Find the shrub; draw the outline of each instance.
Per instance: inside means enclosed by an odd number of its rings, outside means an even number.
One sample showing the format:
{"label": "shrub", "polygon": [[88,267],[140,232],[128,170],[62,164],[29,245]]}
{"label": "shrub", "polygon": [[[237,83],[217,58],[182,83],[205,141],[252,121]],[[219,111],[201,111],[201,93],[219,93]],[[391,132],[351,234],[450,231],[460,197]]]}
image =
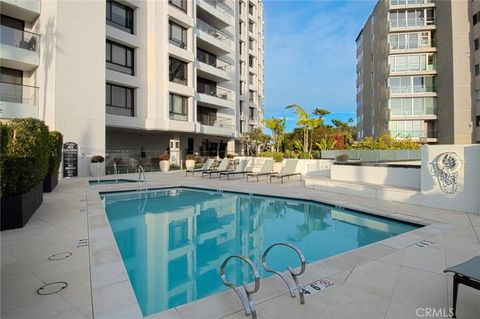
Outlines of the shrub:
{"label": "shrub", "polygon": [[159,160],[162,161],[166,161],[170,160],[170,157],[168,153],[163,153],[163,154],[159,156]]}
{"label": "shrub", "polygon": [[273,157],[273,152],[269,151],[264,151],[266,152],[261,152],[257,155],[260,157]]}
{"label": "shrub", "polygon": [[338,155],[336,158],[336,161],[339,162],[345,162],[349,160],[349,156],[346,154],[340,154],[342,155]]}
{"label": "shrub", "polygon": [[231,159],[232,159],[236,156],[233,154],[228,154],[227,153],[226,158]]}
{"label": "shrub", "polygon": [[63,136],[60,132],[55,131],[51,131],[49,134],[49,143],[50,147],[49,162],[47,173],[47,175],[54,175],[58,174],[58,172],[60,165],[62,156]]}
{"label": "shrub", "polygon": [[91,162],[92,163],[100,163],[104,162],[104,157],[100,155],[94,155],[93,157],[92,155]]}
{"label": "shrub", "polygon": [[275,162],[282,162],[283,160],[283,153],[279,152],[276,152],[272,154],[272,157]]}
{"label": "shrub", "polygon": [[25,193],[29,191],[38,184],[42,183],[47,173],[49,157],[49,138],[48,127],[41,120],[30,118],[24,119],[14,119],[2,125],[1,132],[1,173],[1,197]]}
{"label": "shrub", "polygon": [[195,158],[193,154],[190,154],[186,155],[186,160],[194,160]]}
{"label": "shrub", "polygon": [[415,141],[411,138],[404,138],[398,139],[393,137],[388,134],[385,134],[377,138],[371,137],[366,137],[359,141],[352,149],[367,150],[416,150],[420,149],[421,144]]}

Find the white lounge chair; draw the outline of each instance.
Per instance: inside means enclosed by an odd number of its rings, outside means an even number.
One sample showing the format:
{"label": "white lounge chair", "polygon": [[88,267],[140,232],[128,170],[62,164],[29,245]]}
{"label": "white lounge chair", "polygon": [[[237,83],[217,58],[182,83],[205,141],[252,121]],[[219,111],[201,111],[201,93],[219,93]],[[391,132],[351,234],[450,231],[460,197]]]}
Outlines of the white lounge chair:
{"label": "white lounge chair", "polygon": [[222,159],[222,160],[217,168],[212,170],[202,172],[202,177],[203,179],[204,175],[209,175],[209,176],[211,179],[213,174],[218,174],[222,172],[226,172],[228,167],[229,161],[230,160],[226,158]]}
{"label": "white lounge chair", "polygon": [[242,160],[241,159],[238,166],[237,166],[235,170],[231,171],[221,172],[219,175],[220,180],[223,175],[227,176],[228,181],[231,175],[235,175],[242,174],[242,176],[245,176],[245,174],[250,173],[252,172],[246,170],[249,160],[245,159]]}
{"label": "white lounge chair", "polygon": [[201,168],[195,169],[186,170],[186,176],[188,176],[188,173],[192,173],[192,175],[193,177],[196,172],[203,172],[211,170],[211,166],[213,165],[214,161],[213,159],[207,159],[204,164]]}
{"label": "white lounge chair", "polygon": [[298,160],[294,159],[290,159],[288,160],[287,160],[284,167],[283,167],[279,173],[273,174],[270,175],[270,183],[272,182],[272,178],[276,178],[280,179],[282,184],[285,177],[289,178],[291,176],[299,175],[301,181],[302,177],[301,173],[297,173],[295,172],[297,164],[298,164]]}
{"label": "white lounge chair", "polygon": [[274,161],[269,159],[268,159],[263,162],[262,166],[258,172],[252,172],[247,174],[247,183],[249,177],[256,177],[257,182],[259,181],[259,177],[262,176],[267,176],[273,174],[272,170],[273,170],[274,165]]}

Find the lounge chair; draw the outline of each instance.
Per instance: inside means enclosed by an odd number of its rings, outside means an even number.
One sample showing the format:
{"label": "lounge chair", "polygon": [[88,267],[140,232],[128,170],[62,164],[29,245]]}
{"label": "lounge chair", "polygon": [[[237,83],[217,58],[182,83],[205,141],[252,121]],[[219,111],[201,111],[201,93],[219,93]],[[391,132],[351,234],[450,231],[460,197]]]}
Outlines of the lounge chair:
{"label": "lounge chair", "polygon": [[288,178],[291,176],[299,175],[301,180],[302,178],[301,173],[297,173],[295,172],[298,161],[299,160],[287,160],[284,167],[283,167],[279,173],[271,174],[270,177],[270,183],[272,182],[272,178],[276,178],[280,179],[282,184],[283,184],[283,180],[286,176]]}
{"label": "lounge chair", "polygon": [[249,177],[256,177],[258,183],[260,175],[261,176],[267,176],[273,174],[272,172],[274,164],[274,161],[269,159],[264,161],[261,168],[260,167],[260,171],[256,172],[248,173],[247,176],[247,183]]}
{"label": "lounge chair", "polygon": [[444,272],[454,272],[453,283],[453,318],[456,318],[456,308],[458,288],[459,284],[463,284],[476,289],[480,291],[480,255],[465,262],[455,266],[445,269]]}
{"label": "lounge chair", "polygon": [[213,159],[207,159],[204,164],[201,168],[195,169],[186,170],[186,175],[187,177],[188,173],[192,173],[192,175],[193,177],[196,172],[202,172],[211,170],[211,166],[213,165],[214,161]]}
{"label": "lounge chair", "polygon": [[238,166],[237,166],[235,170],[231,171],[221,172],[219,175],[220,180],[223,175],[227,176],[228,181],[230,177],[230,176],[240,174],[243,176],[248,173],[250,173],[253,171],[248,171],[246,170],[249,160],[245,159],[242,160],[241,159]]}
{"label": "lounge chair", "polygon": [[226,172],[228,167],[229,161],[229,159],[225,158],[224,157],[216,169],[214,169],[202,172],[202,177],[203,179],[204,175],[209,175],[209,176],[211,179],[213,174],[218,174],[222,172]]}

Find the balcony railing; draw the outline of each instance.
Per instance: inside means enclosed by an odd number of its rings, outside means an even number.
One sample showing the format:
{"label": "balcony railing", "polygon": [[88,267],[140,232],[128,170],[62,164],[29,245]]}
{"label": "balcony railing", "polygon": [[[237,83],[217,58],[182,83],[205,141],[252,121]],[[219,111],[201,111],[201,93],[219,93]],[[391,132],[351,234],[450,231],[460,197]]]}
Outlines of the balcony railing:
{"label": "balcony railing", "polygon": [[393,6],[407,6],[418,5],[429,4],[433,4],[437,1],[435,0],[390,0],[390,5]]}
{"label": "balcony railing", "polygon": [[412,130],[410,131],[390,131],[391,136],[395,137],[404,138],[410,137],[413,138],[420,138],[418,139],[427,138],[437,138],[438,135],[436,130]]}
{"label": "balcony railing", "polygon": [[232,65],[226,61],[219,58],[213,59],[214,61],[213,63],[206,58],[206,56],[200,55],[198,55],[198,60],[201,62],[206,64],[217,68],[226,72],[229,72],[231,69]]}
{"label": "balcony railing", "polygon": [[202,0],[218,10],[223,13],[226,13],[232,16],[233,16],[233,10],[228,6],[221,0]]}
{"label": "balcony railing", "polygon": [[40,35],[30,32],[16,29],[1,25],[0,28],[0,43],[2,44],[11,46],[35,52],[39,52],[40,42]]}
{"label": "balcony railing", "polygon": [[232,91],[230,90],[218,87],[212,87],[212,88],[204,90],[199,90],[198,93],[205,94],[211,96],[212,96],[226,100],[233,100],[232,97]]}
{"label": "balcony railing", "polygon": [[212,117],[205,115],[200,115],[198,118],[198,123],[202,124],[203,125],[217,127],[229,129],[233,129],[232,128],[231,120],[226,118],[218,117],[216,119]]}
{"label": "balcony railing", "polygon": [[414,47],[416,46],[402,48],[396,47],[395,46],[393,43],[389,43],[387,44],[389,49],[392,50],[397,51],[401,51],[416,50],[423,49],[436,48],[436,43],[435,39],[431,39],[429,40],[422,40],[418,41],[418,46]]}
{"label": "balcony railing", "polygon": [[231,43],[233,40],[232,36],[223,31],[218,29],[202,20],[196,20],[198,21],[197,28],[202,31],[207,33],[213,37],[221,41]]}
{"label": "balcony railing", "polygon": [[431,116],[436,116],[437,114],[437,106],[425,106],[421,107],[407,106],[403,106],[400,108],[392,108],[390,109],[390,113],[392,117],[410,117]]}
{"label": "balcony railing", "polygon": [[38,105],[38,87],[10,83],[4,82],[0,82],[0,101],[14,103],[30,105],[34,106]]}

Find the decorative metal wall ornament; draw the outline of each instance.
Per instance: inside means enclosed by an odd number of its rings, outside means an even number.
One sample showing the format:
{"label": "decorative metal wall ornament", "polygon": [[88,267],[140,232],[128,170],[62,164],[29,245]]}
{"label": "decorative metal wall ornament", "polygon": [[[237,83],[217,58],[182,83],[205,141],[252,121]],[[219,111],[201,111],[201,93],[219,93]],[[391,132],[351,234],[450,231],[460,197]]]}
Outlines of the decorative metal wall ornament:
{"label": "decorative metal wall ornament", "polygon": [[460,182],[460,171],[462,163],[458,155],[454,152],[445,152],[436,156],[432,162],[432,171],[433,175],[437,178],[440,188],[443,193],[451,195],[456,193],[458,189]]}

